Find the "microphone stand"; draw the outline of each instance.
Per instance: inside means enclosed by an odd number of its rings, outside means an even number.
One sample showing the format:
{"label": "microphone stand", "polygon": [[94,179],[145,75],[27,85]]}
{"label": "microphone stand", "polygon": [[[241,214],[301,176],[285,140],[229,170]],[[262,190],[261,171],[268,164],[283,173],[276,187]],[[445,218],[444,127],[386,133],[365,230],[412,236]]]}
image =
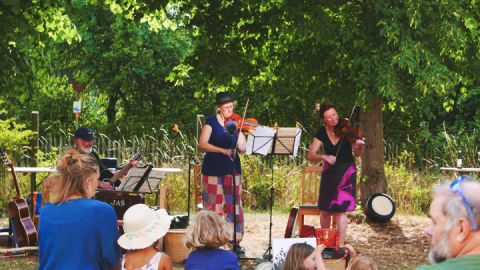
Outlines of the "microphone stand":
{"label": "microphone stand", "polygon": [[232,140],[232,145],[231,149],[232,157],[232,169],[233,167],[232,176],[232,183],[233,187],[232,190],[233,212],[233,239],[232,252],[234,252],[238,257],[241,252],[241,249],[237,242],[236,231],[237,233],[237,227],[236,229],[237,224],[236,211],[237,195],[236,188],[235,167],[235,160],[236,156],[235,151],[236,146],[234,133],[230,133]]}
{"label": "microphone stand", "polygon": [[188,184],[187,203],[187,224],[189,223],[190,219],[190,212],[191,194],[191,177],[192,161],[195,162],[193,158],[192,153],[189,153],[188,162]]}

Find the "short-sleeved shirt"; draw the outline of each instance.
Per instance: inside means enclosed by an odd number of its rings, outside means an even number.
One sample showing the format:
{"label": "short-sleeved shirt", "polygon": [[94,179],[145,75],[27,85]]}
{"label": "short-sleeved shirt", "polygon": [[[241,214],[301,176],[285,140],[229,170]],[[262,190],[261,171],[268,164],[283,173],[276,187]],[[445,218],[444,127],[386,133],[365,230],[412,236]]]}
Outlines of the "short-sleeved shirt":
{"label": "short-sleeved shirt", "polygon": [[119,235],[118,231],[117,220],[114,209],[109,204],[91,199],[79,198],[60,203],[49,203],[45,206],[39,221],[39,265],[38,269],[70,269],[87,270],[108,269],[119,264],[120,251],[117,241]]}
{"label": "short-sleeved shirt", "polygon": [[185,270],[239,270],[238,258],[236,254],[230,251],[216,248],[211,249],[204,249],[196,250],[190,253],[186,261],[185,266]]}
{"label": "short-sleeved shirt", "polygon": [[480,269],[480,255],[466,255],[460,257],[448,259],[443,262],[431,265],[422,265],[416,268],[418,270],[448,270],[452,269],[459,270],[475,270]]}
{"label": "short-sleeved shirt", "polygon": [[[229,157],[221,153],[206,152],[203,161],[202,170],[202,174],[212,176],[221,176],[229,174],[232,174],[235,169],[235,173],[241,173],[240,161],[238,151],[235,157],[234,164]],[[211,115],[206,120],[205,125],[209,125],[212,129],[212,132],[208,143],[218,147],[225,148],[231,148],[236,146],[238,138],[238,134],[233,135],[233,136],[228,133],[223,126],[219,123],[216,115]]]}
{"label": "short-sleeved shirt", "polygon": [[[352,147],[350,142],[344,138],[339,140],[336,145],[333,145],[328,136],[325,127],[321,127],[316,133],[315,137],[322,142],[324,150],[326,155],[330,155],[337,156],[336,161],[336,162],[341,163],[350,163],[354,162],[354,158],[352,152]],[[338,155],[337,155],[337,151],[338,151]],[[339,149],[340,146],[340,150],[337,149]]]}

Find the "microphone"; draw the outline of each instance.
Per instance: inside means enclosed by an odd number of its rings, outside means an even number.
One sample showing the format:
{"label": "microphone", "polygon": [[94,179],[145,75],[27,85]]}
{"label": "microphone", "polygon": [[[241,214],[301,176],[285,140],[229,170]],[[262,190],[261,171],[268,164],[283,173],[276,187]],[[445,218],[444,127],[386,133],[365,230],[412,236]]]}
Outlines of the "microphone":
{"label": "microphone", "polygon": [[226,124],[225,129],[227,133],[233,136],[235,133],[237,129],[237,125],[235,121],[231,120]]}

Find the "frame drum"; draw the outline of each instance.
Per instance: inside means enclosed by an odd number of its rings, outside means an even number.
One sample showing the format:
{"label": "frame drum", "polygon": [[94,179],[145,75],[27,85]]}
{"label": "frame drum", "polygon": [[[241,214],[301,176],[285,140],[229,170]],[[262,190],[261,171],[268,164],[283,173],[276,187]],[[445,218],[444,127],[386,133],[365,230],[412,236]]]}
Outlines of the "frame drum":
{"label": "frame drum", "polygon": [[366,206],[366,215],[371,219],[378,222],[385,222],[389,220],[394,216],[396,209],[395,204],[391,197],[383,193],[374,193],[367,199]]}

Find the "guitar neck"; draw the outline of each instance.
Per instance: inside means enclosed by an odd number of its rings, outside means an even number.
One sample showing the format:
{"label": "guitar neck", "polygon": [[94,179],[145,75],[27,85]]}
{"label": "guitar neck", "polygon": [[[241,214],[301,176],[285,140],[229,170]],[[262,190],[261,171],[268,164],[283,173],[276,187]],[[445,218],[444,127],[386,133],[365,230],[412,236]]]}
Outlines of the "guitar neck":
{"label": "guitar neck", "polygon": [[113,176],[108,180],[111,184],[114,184],[115,182],[116,181],[129,170],[132,168],[132,165],[129,163],[122,168],[122,169],[117,172],[115,172]]}
{"label": "guitar neck", "polygon": [[17,195],[14,197],[18,198],[22,198],[22,196],[18,180],[16,174],[14,170],[14,168],[13,164],[9,164],[8,167],[9,165],[12,174],[13,182],[14,182]]}

